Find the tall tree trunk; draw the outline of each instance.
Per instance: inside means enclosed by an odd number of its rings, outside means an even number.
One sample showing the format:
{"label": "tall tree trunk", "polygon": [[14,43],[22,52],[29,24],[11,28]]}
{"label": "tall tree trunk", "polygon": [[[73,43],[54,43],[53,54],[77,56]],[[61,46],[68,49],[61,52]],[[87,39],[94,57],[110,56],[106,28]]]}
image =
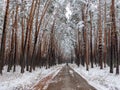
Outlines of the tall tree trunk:
{"label": "tall tree trunk", "polygon": [[8,65],[7,72],[11,72],[10,71],[12,67],[12,61],[14,58],[14,48],[15,42],[14,44],[15,40],[14,29],[15,24],[14,21],[14,10],[12,13],[12,25],[13,23],[12,28],[13,26],[12,31],[11,42],[11,46],[9,54]]}
{"label": "tall tree trunk", "polygon": [[5,10],[4,22],[3,27],[2,38],[1,42],[0,55],[0,74],[2,74],[2,71],[4,62],[5,52],[6,41],[6,37],[7,29],[6,31],[7,27],[8,20],[9,12],[9,0],[7,0],[6,11]]}
{"label": "tall tree trunk", "polygon": [[90,58],[91,64],[91,68],[93,68],[93,52],[92,43],[93,45],[92,40],[92,12],[90,12]]}
{"label": "tall tree trunk", "polygon": [[[24,39],[25,34],[24,36],[25,30],[25,17],[22,17],[21,20],[22,33],[21,40],[21,45],[20,58],[20,64],[22,67],[22,63],[24,58],[23,59],[24,47],[24,41],[25,37]],[[22,12],[26,13],[24,11],[25,5],[21,7],[21,12]],[[22,3],[24,3],[23,0],[22,1]]]}
{"label": "tall tree trunk", "polygon": [[99,0],[99,16],[98,14],[99,18],[98,21],[99,19],[98,23],[98,27],[99,37],[98,36],[99,40],[99,57],[100,69],[103,69],[103,65],[102,56],[102,26],[101,13],[101,0]]}
{"label": "tall tree trunk", "polygon": [[84,32],[85,46],[85,54],[86,68],[87,72],[89,69],[89,65],[88,67],[89,61],[89,55],[88,55],[89,53],[88,48],[89,50],[88,40],[88,35],[87,37],[88,33],[87,29],[88,31],[87,22],[87,18],[88,10],[88,6],[86,4],[85,8],[85,12],[84,23],[85,27],[84,25],[85,30],[84,28]]}
{"label": "tall tree trunk", "polygon": [[115,2],[116,1],[112,0],[111,11],[111,19],[112,23],[111,28],[112,29],[111,32],[111,51],[112,49],[111,54],[111,60],[110,73],[113,73],[113,60],[116,66],[116,74],[119,74],[119,67],[118,54],[118,45],[117,34],[116,27],[115,14]]}
{"label": "tall tree trunk", "polygon": [[15,68],[16,66],[17,54],[18,42],[17,35],[18,29],[17,31],[18,27],[18,10],[19,6],[17,4],[16,9],[15,22],[15,50],[14,59],[13,66],[14,64],[13,72],[17,71],[16,70]]}
{"label": "tall tree trunk", "polygon": [[104,11],[105,12],[104,19],[104,67],[106,67],[106,61],[107,57],[106,59],[107,51],[107,38],[106,40],[107,36],[106,25],[106,2],[105,0]]}

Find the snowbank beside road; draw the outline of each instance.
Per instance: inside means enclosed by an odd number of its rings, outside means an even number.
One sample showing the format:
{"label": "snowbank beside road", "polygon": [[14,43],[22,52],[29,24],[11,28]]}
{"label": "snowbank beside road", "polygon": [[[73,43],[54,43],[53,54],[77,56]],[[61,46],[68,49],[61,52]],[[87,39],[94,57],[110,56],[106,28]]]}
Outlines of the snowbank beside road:
{"label": "snowbank beside road", "polygon": [[[78,73],[84,78],[88,81],[89,85],[90,84],[96,88],[98,89],[96,90],[120,90],[120,75],[115,75],[115,73],[112,73],[114,74],[109,73],[109,67],[102,69],[102,70],[98,67],[90,68],[89,71],[86,71],[86,68],[82,66],[78,67],[76,66],[78,65],[73,64],[69,65]],[[115,72],[115,68],[114,71]]]}
{"label": "snowbank beside road", "polygon": [[31,88],[32,86],[43,78],[52,73],[55,73],[56,76],[56,72],[62,68],[64,66],[62,65],[56,65],[58,66],[54,66],[48,69],[45,69],[45,67],[41,68],[36,68],[36,70],[31,73],[26,71],[25,73],[21,74],[20,71],[20,67],[18,66],[17,65],[16,72],[13,73],[11,70],[11,72],[7,72],[7,66],[4,67],[3,73],[2,77],[0,74],[0,90],[27,90]]}

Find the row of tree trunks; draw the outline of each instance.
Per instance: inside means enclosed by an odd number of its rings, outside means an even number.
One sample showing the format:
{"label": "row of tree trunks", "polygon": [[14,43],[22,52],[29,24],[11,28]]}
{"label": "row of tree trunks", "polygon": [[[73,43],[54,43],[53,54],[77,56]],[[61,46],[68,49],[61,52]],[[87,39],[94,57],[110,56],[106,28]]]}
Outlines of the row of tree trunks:
{"label": "row of tree trunks", "polygon": [[[78,36],[76,40],[77,43],[76,43],[74,51],[75,51],[76,63],[79,66],[81,63],[84,67],[84,64],[82,62],[85,62],[86,64],[86,70],[89,70],[89,65],[90,65],[92,69],[95,63],[96,66],[99,66],[101,70],[102,69],[104,68],[108,65],[110,68],[110,73],[113,73],[113,69],[115,66],[116,70],[116,74],[119,74],[119,56],[119,42],[118,33],[116,26],[116,17],[115,12],[116,14],[115,5],[115,0],[111,0],[111,8],[109,8],[110,10],[110,20],[107,20],[107,7],[106,0],[105,0],[104,7],[105,8],[100,8],[102,7],[102,3],[101,0],[99,0],[98,13],[98,17],[97,26],[93,24],[93,16],[91,11],[88,12],[86,8],[90,4],[86,5],[83,5],[81,11],[82,15],[81,13],[82,18],[81,16],[82,21],[84,21],[84,28],[83,26],[82,31],[79,31],[77,32]],[[83,46],[80,50],[79,48],[82,44]],[[88,16],[90,19],[90,21],[87,21]],[[104,9],[104,15],[102,11],[102,10]],[[105,18],[102,20],[103,16]],[[83,34],[78,34],[81,33]],[[94,37],[94,41],[93,39]],[[80,60],[81,62],[79,62]],[[89,37],[91,38],[88,38]]]}
{"label": "row of tree trunks", "polygon": [[111,11],[111,23],[112,21],[111,26],[111,56],[110,69],[110,73],[113,73],[113,62],[115,62],[116,68],[116,74],[119,74],[119,67],[118,54],[118,40],[116,39],[118,39],[117,35],[116,26],[115,13],[115,0],[112,0]]}
{"label": "row of tree trunks", "polygon": [[[10,0],[7,0],[6,10],[5,14],[4,21],[3,29],[1,46],[0,51],[0,73],[2,74],[3,67],[4,65],[8,65],[8,67],[7,71],[10,72],[13,68],[13,72],[17,71],[16,70],[16,66],[19,65],[21,66],[21,73],[24,73],[26,67],[26,71],[28,71],[32,72],[32,70],[35,70],[35,67],[40,66],[38,67],[46,66],[47,68],[56,64],[62,62],[62,57],[64,56],[60,46],[57,44],[61,43],[57,40],[57,38],[55,34],[55,28],[54,28],[56,23],[55,20],[57,18],[54,14],[50,14],[47,20],[46,17],[46,12],[48,15],[48,10],[50,3],[51,5],[51,0],[46,0],[48,1],[44,2],[44,5],[42,9],[40,8],[41,2],[41,0],[32,0],[32,3],[29,12],[28,11],[29,14],[26,18],[25,11],[26,10],[25,1],[23,0],[21,0],[22,4],[22,5],[19,4],[17,0],[13,1],[16,2],[16,3],[10,11],[9,8],[9,3],[11,8],[12,3],[11,5],[9,1]],[[8,38],[7,33],[6,35],[7,32],[8,26],[10,30],[8,32],[10,38]],[[7,42],[7,46],[5,41],[10,40],[9,41],[9,43]],[[52,20],[53,24],[51,26],[51,22]],[[7,36],[7,40],[5,39]],[[10,16],[9,14],[10,12]],[[7,51],[6,49],[7,47]]]}

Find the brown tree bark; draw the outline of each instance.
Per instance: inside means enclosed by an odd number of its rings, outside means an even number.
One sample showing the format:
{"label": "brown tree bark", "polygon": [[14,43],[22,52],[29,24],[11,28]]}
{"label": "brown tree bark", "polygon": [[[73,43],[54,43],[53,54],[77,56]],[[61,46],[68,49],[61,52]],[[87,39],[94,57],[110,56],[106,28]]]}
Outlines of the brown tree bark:
{"label": "brown tree bark", "polygon": [[18,10],[19,6],[17,5],[16,4],[16,9],[15,22],[15,51],[13,64],[14,65],[13,72],[17,71],[16,70],[15,68],[16,66],[17,56],[18,44],[17,34],[18,32]]}
{"label": "brown tree bark", "polygon": [[99,15],[98,19],[99,17],[98,22],[98,30],[99,34],[97,35],[99,35],[98,39],[99,37],[99,57],[100,69],[103,69],[103,65],[102,54],[102,26],[101,13],[101,0],[99,0],[99,8],[98,6],[99,12],[99,13],[98,17]]}
{"label": "brown tree bark", "polygon": [[106,57],[107,53],[107,33],[106,28],[107,30],[106,25],[106,2],[105,0],[104,11],[105,15],[104,16],[104,67],[106,67],[106,60],[107,58],[106,59],[107,55]]}
{"label": "brown tree bark", "polygon": [[90,58],[91,64],[91,68],[93,68],[93,46],[92,39],[93,41],[92,37],[93,39],[92,35],[93,36],[92,32],[93,34],[92,29],[93,29],[92,26],[92,12],[89,12],[90,16]]}
{"label": "brown tree bark", "polygon": [[[111,24],[111,61],[110,61],[110,73],[113,73],[113,64],[117,58],[117,56],[116,53],[119,53],[117,52],[117,32],[116,32],[116,21],[115,21],[115,0],[113,0],[111,1],[112,4],[111,4],[111,22],[113,23]],[[116,72],[116,74],[119,72]],[[117,69],[119,69],[117,68]],[[117,70],[116,70],[117,71]]]}
{"label": "brown tree bark", "polygon": [[14,26],[15,26],[14,19],[14,10],[12,13],[12,25],[13,23],[12,28],[13,26],[12,30],[11,43],[10,51],[9,54],[8,65],[7,72],[11,72],[10,71],[12,67],[12,60],[14,60],[14,53],[15,41],[15,36],[14,31],[15,33]]}
{"label": "brown tree bark", "polygon": [[5,52],[6,40],[7,26],[9,14],[9,0],[7,0],[6,11],[5,10],[4,22],[3,27],[2,38],[1,42],[0,55],[0,74],[2,74],[3,64],[4,66],[4,61],[5,57],[4,59],[5,55]]}

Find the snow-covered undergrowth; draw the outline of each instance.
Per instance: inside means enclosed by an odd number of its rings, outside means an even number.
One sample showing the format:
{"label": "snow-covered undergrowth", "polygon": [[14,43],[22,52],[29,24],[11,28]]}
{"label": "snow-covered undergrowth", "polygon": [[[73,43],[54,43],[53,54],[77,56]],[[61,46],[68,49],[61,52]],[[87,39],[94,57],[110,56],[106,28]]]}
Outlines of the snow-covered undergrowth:
{"label": "snow-covered undergrowth", "polygon": [[[78,73],[84,78],[88,81],[88,83],[95,87],[96,87],[97,90],[120,90],[120,75],[115,75],[115,73],[112,73],[114,74],[109,73],[109,67],[105,68],[102,70],[101,71],[99,67],[90,68],[89,71],[86,71],[86,68],[82,66],[78,67],[74,64],[69,65]],[[114,71],[115,72],[115,68]]]}
{"label": "snow-covered undergrowth", "polygon": [[40,68],[36,68],[36,70],[31,73],[26,71],[24,72],[26,73],[21,74],[20,72],[20,68],[18,65],[16,68],[16,72],[13,73],[11,70],[11,72],[7,72],[7,66],[4,67],[3,73],[2,77],[0,74],[0,90],[28,90],[32,87],[43,78],[52,73],[55,73],[56,76],[56,72],[57,72],[64,66],[62,65],[57,65],[55,66],[54,66],[48,69],[45,69],[45,67]]}

